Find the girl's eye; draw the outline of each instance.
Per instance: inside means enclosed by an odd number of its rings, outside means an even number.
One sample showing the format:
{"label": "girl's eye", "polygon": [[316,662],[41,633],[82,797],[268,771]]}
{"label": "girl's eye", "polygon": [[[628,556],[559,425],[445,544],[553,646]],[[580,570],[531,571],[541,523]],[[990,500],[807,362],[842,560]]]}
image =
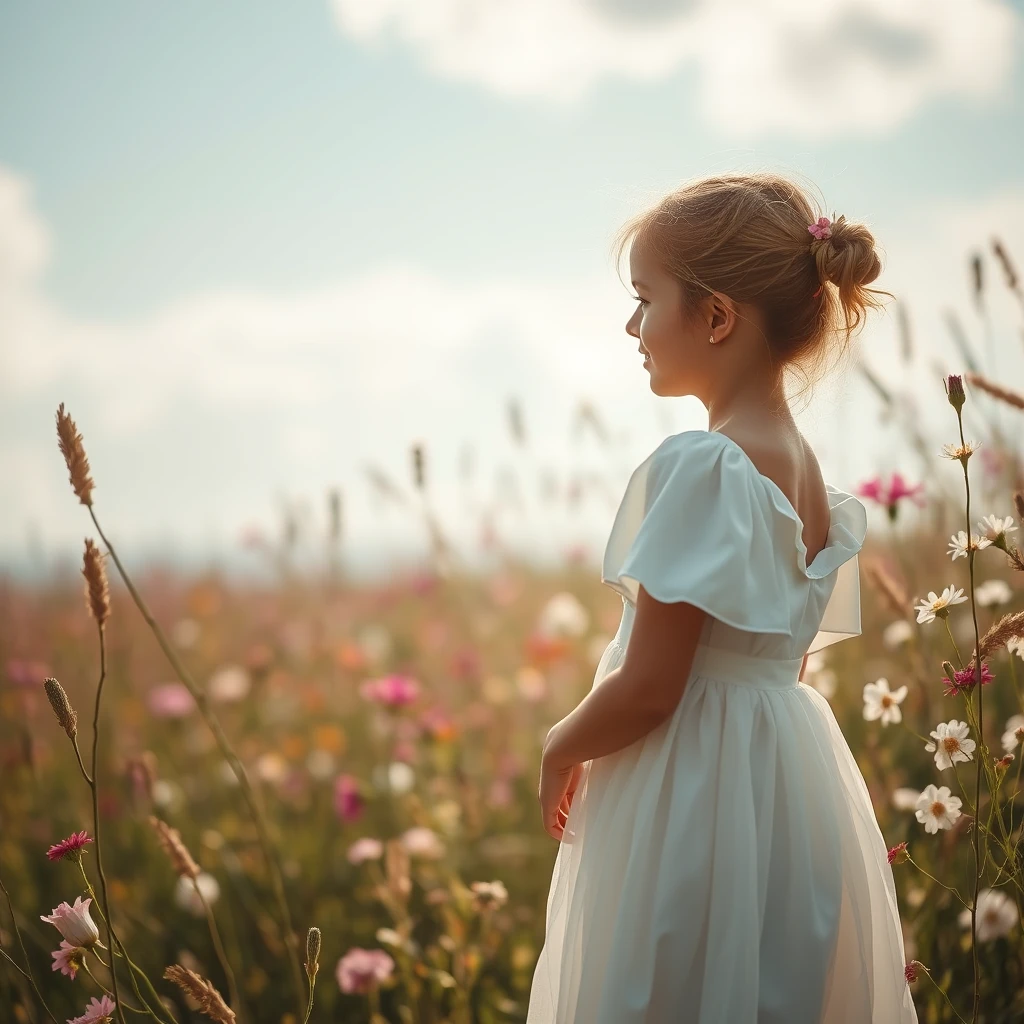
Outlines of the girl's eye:
{"label": "girl's eye", "polygon": [[638,296],[632,296],[633,300],[637,302],[642,305],[646,305],[648,301],[643,299]]}

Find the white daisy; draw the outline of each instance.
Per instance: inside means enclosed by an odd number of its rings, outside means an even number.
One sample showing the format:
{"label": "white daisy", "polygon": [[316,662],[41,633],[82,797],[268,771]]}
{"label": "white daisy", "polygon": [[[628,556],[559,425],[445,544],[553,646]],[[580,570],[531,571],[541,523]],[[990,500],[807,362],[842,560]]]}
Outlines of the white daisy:
{"label": "white daisy", "polygon": [[1024,715],[1017,714],[1010,717],[1005,724],[1005,730],[1001,739],[1003,749],[1007,753],[1011,753],[1024,738]]}
{"label": "white daisy", "polygon": [[888,682],[885,677],[881,677],[873,683],[864,684],[863,693],[863,716],[865,720],[872,721],[880,718],[883,726],[892,723],[900,723],[902,716],[899,705],[906,697],[908,689],[904,684],[894,691],[890,691]]}
{"label": "white daisy", "polygon": [[925,831],[935,834],[940,829],[949,829],[961,815],[960,808],[962,801],[953,795],[947,786],[937,787],[930,783],[922,792],[917,800],[916,813],[917,820],[925,825]]}
{"label": "white daisy", "polygon": [[1019,655],[1024,660],[1024,638],[1020,637],[1014,637],[1007,641],[1006,646],[1010,653]]}
{"label": "white daisy", "polygon": [[1006,533],[1016,531],[1018,526],[1013,525],[1013,517],[1009,516],[1002,518],[992,515],[987,515],[981,520],[978,527],[986,538],[993,543]]}
{"label": "white daisy", "polygon": [[929,734],[934,741],[926,744],[925,749],[930,752],[934,752],[936,766],[941,770],[951,767],[954,762],[971,760],[976,745],[974,741],[968,738],[969,728],[967,723],[956,720],[952,720],[946,723],[941,723]]}
{"label": "white daisy", "polygon": [[905,619],[897,619],[885,628],[883,632],[882,638],[884,646],[888,649],[893,649],[910,640],[913,635],[913,629],[911,624]]}
{"label": "white daisy", "polygon": [[1011,599],[1013,592],[1009,585],[1003,580],[994,578],[985,581],[976,587],[975,594],[978,604],[984,607],[1008,603]]}
{"label": "white daisy", "polygon": [[901,787],[894,790],[892,797],[892,803],[895,808],[902,811],[912,811],[916,809],[918,800],[921,794],[918,790],[906,787]]}
{"label": "white daisy", "polygon": [[[950,551],[948,552],[954,560],[958,557],[967,557],[968,551],[968,541],[966,531],[960,531],[956,534],[952,535],[950,542]],[[991,539],[972,534],[970,541],[970,546],[972,549],[979,550],[983,549],[992,543]]]}
{"label": "white daisy", "polygon": [[[1015,928],[1019,919],[1019,913],[1015,901],[1000,889],[985,888],[979,892],[976,906],[977,928],[977,938],[979,942],[988,941],[1009,935]],[[958,920],[962,928],[971,928],[971,914],[969,909],[964,909],[960,914]]]}
{"label": "white daisy", "polygon": [[915,606],[915,610],[919,612],[917,620],[919,624],[932,621],[938,616],[944,618],[948,616],[948,610],[950,606],[968,601],[962,589],[954,586],[947,586],[939,596],[933,591],[929,591],[927,600]]}

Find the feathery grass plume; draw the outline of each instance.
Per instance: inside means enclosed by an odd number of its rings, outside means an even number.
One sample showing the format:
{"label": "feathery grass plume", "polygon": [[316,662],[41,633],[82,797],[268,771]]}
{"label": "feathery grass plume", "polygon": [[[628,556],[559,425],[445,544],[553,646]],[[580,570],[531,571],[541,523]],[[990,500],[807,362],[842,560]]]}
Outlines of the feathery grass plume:
{"label": "feathery grass plume", "polygon": [[1018,392],[1013,391],[996,384],[978,373],[969,372],[965,374],[968,382],[972,385],[1000,400],[1018,409],[1024,409],[1024,395]]}
{"label": "feathery grass plume", "polygon": [[91,539],[86,538],[82,573],[86,581],[86,596],[92,614],[101,629],[110,613],[109,590],[103,555]]}
{"label": "feathery grass plume", "polygon": [[512,436],[516,443],[521,447],[525,447],[526,441],[525,428],[521,408],[517,399],[514,398],[509,400],[508,406],[509,424]]}
{"label": "feathery grass plume", "polygon": [[[982,659],[988,658],[1014,638],[1024,637],[1024,611],[1019,611],[1006,614],[994,623],[981,638],[978,645]],[[972,652],[972,661],[975,656]]]}
{"label": "feathery grass plume", "polygon": [[1003,268],[1007,279],[1007,287],[1014,292],[1020,294],[1019,290],[1020,282],[1015,268],[1006,249],[998,238],[993,238],[992,243],[993,251]]}
{"label": "feathery grass plume", "polygon": [[597,440],[602,446],[607,447],[610,439],[610,433],[593,404],[588,400],[583,400],[579,405],[575,419],[573,430],[574,435],[582,436],[584,428],[589,427],[594,433]]}
{"label": "feathery grass plume", "polygon": [[315,977],[319,968],[319,957],[322,938],[320,929],[314,926],[309,928],[307,934],[305,970],[311,982]]}
{"label": "feathery grass plume", "polygon": [[865,572],[868,578],[878,589],[894,613],[901,618],[908,618],[911,601],[909,596],[901,585],[888,571],[882,562],[877,559],[871,559],[865,562]]}
{"label": "feathery grass plume", "polygon": [[984,285],[983,264],[981,254],[976,252],[972,255],[971,262],[971,271],[973,292],[973,296],[976,306],[980,309],[982,305],[982,299],[984,291]]}
{"label": "feathery grass plume", "polygon": [[856,370],[860,373],[876,392],[884,404],[888,407],[892,407],[894,403],[894,399],[892,394],[885,386],[882,382],[869,368],[862,359],[858,359],[856,366]]}
{"label": "feathery grass plume", "polygon": [[417,490],[422,491],[425,489],[425,457],[424,448],[421,443],[417,443],[412,446],[413,474],[414,484]]}
{"label": "feathery grass plume", "polygon": [[59,447],[67,465],[72,488],[82,504],[92,506],[92,491],[95,485],[90,476],[90,467],[84,448],[83,439],[71,417],[64,412],[64,404],[61,402],[56,415]]}
{"label": "feathery grass plume", "polygon": [[228,1007],[223,998],[213,985],[196,974],[178,964],[174,964],[165,969],[163,977],[179,986],[183,992],[197,1003],[199,1011],[218,1024],[235,1024],[236,1018],[234,1012]]}
{"label": "feathery grass plume", "polygon": [[57,679],[48,676],[43,683],[45,692],[58,721],[70,739],[74,739],[77,733],[77,714],[72,707],[65,691]]}
{"label": "feathery grass plume", "polygon": [[336,488],[329,490],[328,499],[329,537],[333,543],[340,539],[342,531],[342,497],[340,491]]}
{"label": "feathery grass plume", "polygon": [[173,828],[157,817],[150,815],[148,821],[156,832],[160,842],[178,875],[195,879],[200,873],[200,869],[184,844],[178,830]]}
{"label": "feathery grass plume", "polygon": [[408,504],[408,499],[405,493],[395,484],[389,478],[382,470],[372,465],[367,465],[364,469],[369,481],[380,497],[393,500],[398,504],[404,506]]}

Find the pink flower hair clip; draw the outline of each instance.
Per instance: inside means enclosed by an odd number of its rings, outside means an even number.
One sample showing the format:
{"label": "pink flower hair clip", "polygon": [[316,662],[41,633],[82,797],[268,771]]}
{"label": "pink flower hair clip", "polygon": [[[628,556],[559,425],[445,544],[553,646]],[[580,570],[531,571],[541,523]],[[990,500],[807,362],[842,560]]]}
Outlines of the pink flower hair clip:
{"label": "pink flower hair clip", "polygon": [[831,223],[828,217],[822,216],[814,223],[808,225],[808,230],[817,240],[825,239],[831,237]]}

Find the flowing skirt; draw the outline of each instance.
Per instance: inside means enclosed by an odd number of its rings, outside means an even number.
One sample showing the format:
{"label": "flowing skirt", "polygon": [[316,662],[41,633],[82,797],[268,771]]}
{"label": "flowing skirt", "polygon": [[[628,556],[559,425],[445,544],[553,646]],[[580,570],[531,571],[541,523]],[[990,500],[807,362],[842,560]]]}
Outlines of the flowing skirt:
{"label": "flowing skirt", "polygon": [[[648,735],[614,754],[586,762],[556,857],[547,905],[546,936],[534,973],[526,1024],[910,1024],[918,1019],[904,972],[904,948],[893,877],[866,784],[827,701],[815,689],[796,681],[800,661],[776,663],[726,651],[705,650],[673,715]],[[602,659],[595,686],[623,655],[614,643]]]}

